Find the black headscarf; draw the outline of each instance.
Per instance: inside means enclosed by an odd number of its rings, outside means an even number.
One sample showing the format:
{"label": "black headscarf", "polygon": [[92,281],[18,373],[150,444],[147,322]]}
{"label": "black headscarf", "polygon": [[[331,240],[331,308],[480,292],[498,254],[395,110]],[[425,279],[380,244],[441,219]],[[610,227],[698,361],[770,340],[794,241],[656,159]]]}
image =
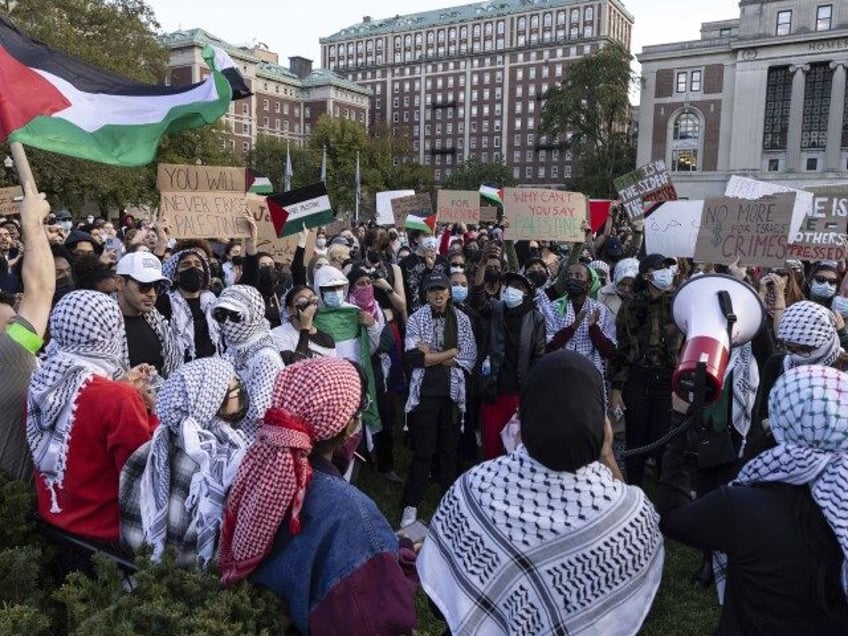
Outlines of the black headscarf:
{"label": "black headscarf", "polygon": [[545,355],[534,364],[523,384],[520,397],[521,436],[530,456],[551,470],[572,472],[599,459],[604,437],[604,398],[602,377],[589,359],[573,351],[560,350]]}

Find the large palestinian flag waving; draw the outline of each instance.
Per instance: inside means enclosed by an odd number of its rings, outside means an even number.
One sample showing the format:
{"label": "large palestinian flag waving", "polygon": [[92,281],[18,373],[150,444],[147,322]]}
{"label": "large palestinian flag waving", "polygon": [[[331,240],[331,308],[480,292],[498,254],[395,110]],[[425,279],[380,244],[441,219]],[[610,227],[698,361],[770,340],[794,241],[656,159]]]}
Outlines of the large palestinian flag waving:
{"label": "large palestinian flag waving", "polygon": [[98,69],[29,38],[5,18],[0,17],[0,134],[3,138],[49,151],[114,165],[129,166],[143,165],[152,161],[161,136],[166,133],[200,127],[213,122],[226,112],[232,100],[248,96],[250,91],[229,56],[222,50],[209,46],[204,50],[204,58],[212,72],[203,82],[178,88],[137,83]]}

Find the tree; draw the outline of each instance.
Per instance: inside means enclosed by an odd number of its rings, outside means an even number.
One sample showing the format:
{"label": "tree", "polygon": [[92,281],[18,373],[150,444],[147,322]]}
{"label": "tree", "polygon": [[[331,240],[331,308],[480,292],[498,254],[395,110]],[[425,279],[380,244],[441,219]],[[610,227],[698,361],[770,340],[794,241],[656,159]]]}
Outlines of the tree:
{"label": "tree", "polygon": [[[24,32],[58,50],[74,56],[96,67],[135,81],[154,84],[163,82],[168,70],[169,53],[158,43],[156,32],[159,28],[152,9],[142,0],[28,0],[15,4],[10,13],[13,22]],[[131,204],[158,202],[156,186],[156,164],[135,168],[111,166],[28,148],[27,151],[39,189],[47,193],[52,202],[65,204],[72,210],[79,209],[86,201],[95,202],[102,211]],[[211,165],[239,165],[233,154],[225,151],[221,134],[223,127],[219,125],[167,135],[160,146],[156,162],[194,163],[198,160]]]}
{"label": "tree", "polygon": [[635,168],[635,153],[627,135],[629,120],[629,89],[636,80],[629,66],[633,56],[618,42],[609,42],[597,52],[579,59],[569,65],[562,83],[550,89],[542,111],[540,130],[545,135],[563,138],[562,148],[571,151],[575,159],[576,174],[573,188],[592,196],[606,197],[614,192],[613,178]]}
{"label": "tree", "polygon": [[409,136],[396,134],[384,124],[379,124],[371,130],[367,174],[363,180],[363,208],[368,215],[375,211],[375,194],[379,191],[389,190],[410,189],[420,192],[429,192],[434,196],[434,181],[432,169],[419,163]]}
{"label": "tree", "polygon": [[477,190],[481,184],[488,183],[498,184],[502,186],[515,186],[515,180],[509,167],[504,162],[497,162],[485,163],[475,156],[473,156],[456,168],[443,184],[443,189],[466,190]]}

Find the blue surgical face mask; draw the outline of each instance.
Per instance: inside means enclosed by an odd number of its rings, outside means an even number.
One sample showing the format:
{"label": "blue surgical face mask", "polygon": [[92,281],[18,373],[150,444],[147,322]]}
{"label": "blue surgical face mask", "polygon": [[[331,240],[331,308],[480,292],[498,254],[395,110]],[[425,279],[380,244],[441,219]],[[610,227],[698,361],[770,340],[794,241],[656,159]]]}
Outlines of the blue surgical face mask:
{"label": "blue surgical face mask", "polygon": [[820,282],[813,282],[810,287],[810,294],[812,298],[821,299],[827,299],[833,297],[836,292],[836,283],[831,284],[826,282],[818,283]]}
{"label": "blue surgical face mask", "polygon": [[650,281],[653,286],[660,291],[668,291],[673,287],[674,279],[674,274],[672,270],[668,268],[654,271],[651,275]]}
{"label": "blue surgical face mask", "polygon": [[501,293],[501,301],[509,308],[514,308],[520,306],[524,300],[524,293],[520,290],[513,287],[505,287]]}
{"label": "blue surgical face mask", "polygon": [[323,291],[321,296],[326,307],[331,308],[340,308],[344,300],[344,290],[332,290],[330,291]]}
{"label": "blue surgical face mask", "polygon": [[453,302],[458,304],[463,303],[466,299],[468,295],[468,288],[465,286],[459,285],[455,285],[451,287],[451,294]]}
{"label": "blue surgical face mask", "polygon": [[840,313],[844,317],[848,316],[848,297],[842,296],[834,296],[831,307],[833,311]]}

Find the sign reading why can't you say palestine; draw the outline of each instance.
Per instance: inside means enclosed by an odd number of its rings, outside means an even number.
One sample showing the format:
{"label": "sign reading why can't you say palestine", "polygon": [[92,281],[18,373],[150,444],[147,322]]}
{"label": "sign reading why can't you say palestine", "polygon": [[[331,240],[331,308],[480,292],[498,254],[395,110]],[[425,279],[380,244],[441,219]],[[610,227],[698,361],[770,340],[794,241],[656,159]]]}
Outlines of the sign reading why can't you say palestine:
{"label": "sign reading why can't you say palestine", "polygon": [[509,222],[505,232],[504,240],[547,240],[559,242],[583,242],[585,235],[582,226],[587,217],[587,198],[582,193],[531,188],[504,188],[504,218]]}

